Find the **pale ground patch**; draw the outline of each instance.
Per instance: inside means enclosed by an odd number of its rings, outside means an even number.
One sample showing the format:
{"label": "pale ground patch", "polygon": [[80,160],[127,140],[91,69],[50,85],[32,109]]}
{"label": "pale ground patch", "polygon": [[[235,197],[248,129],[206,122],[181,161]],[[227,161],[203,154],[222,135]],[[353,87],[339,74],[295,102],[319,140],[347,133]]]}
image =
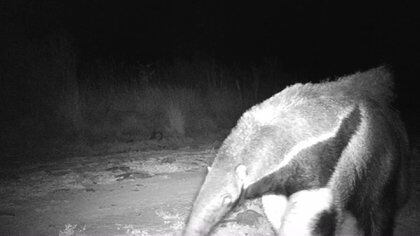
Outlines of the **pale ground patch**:
{"label": "pale ground patch", "polygon": [[[58,235],[62,236],[109,235],[137,235],[141,236],[156,235],[179,235],[190,210],[194,197],[200,186],[206,173],[205,168],[212,162],[216,152],[211,148],[140,152],[136,151],[107,155],[77,157],[30,165],[26,164],[13,169],[2,166],[0,183],[0,235]],[[246,202],[233,211],[219,226],[215,231],[215,235],[274,235],[264,216],[259,199]],[[397,222],[397,235],[416,235],[420,230],[420,188],[418,184],[414,187],[410,202],[401,213]],[[418,162],[412,167],[420,171]],[[419,179],[414,182],[420,183]]]}

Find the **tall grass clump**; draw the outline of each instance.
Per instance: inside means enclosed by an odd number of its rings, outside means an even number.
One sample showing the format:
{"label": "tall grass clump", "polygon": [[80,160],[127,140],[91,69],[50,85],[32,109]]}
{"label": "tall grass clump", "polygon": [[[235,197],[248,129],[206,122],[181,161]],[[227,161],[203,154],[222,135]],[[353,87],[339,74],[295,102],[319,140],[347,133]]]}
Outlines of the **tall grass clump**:
{"label": "tall grass clump", "polygon": [[244,103],[243,99],[239,91],[237,90],[221,87],[209,87],[209,88],[206,94],[206,99],[212,116],[220,128],[226,129],[232,127],[235,123],[237,119],[246,107]]}
{"label": "tall grass clump", "polygon": [[[157,137],[158,141],[176,140],[180,142],[205,136],[209,137],[219,133],[223,133],[233,127],[241,114],[250,106],[273,93],[272,89],[285,83],[286,74],[278,70],[276,63],[251,66],[223,65],[211,58],[176,59],[152,64],[126,63],[109,59],[91,60],[81,59],[77,49],[69,36],[63,32],[50,34],[47,38],[34,40],[24,39],[11,43],[6,52],[2,52],[0,74],[2,81],[2,103],[8,118],[1,133],[8,137],[1,140],[16,140],[11,146],[20,147],[23,141],[29,153],[42,142],[47,149],[52,147],[51,142],[63,145],[75,143],[91,146],[99,143],[120,142],[146,142]],[[265,77],[270,78],[278,77],[273,84],[263,83]]]}
{"label": "tall grass clump", "polygon": [[80,133],[85,127],[82,111],[82,101],[77,73],[77,52],[70,39],[64,35],[59,34],[55,34],[48,41],[49,50],[51,53],[51,60],[55,62],[55,63],[52,67],[55,74],[57,84],[56,89],[55,96],[57,99],[55,106],[56,116],[58,120],[63,126],[63,128],[71,132]]}

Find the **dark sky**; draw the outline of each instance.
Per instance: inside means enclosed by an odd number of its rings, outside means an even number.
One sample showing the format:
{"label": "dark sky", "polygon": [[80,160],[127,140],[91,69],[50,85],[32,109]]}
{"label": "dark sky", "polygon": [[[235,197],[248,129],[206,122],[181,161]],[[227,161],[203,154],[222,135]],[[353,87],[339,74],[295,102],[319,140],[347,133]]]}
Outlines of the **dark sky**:
{"label": "dark sky", "polygon": [[[158,60],[206,55],[227,63],[235,61],[246,62],[255,62],[274,57],[283,62],[285,70],[307,73],[319,72],[320,76],[335,74],[345,74],[383,64],[389,64],[402,75],[398,77],[412,81],[418,73],[420,53],[418,32],[420,28],[420,17],[413,1],[344,1],[326,0],[312,1],[308,0],[242,1],[211,0],[207,1],[189,0],[137,0],[117,1],[95,0],[10,0],[0,2],[0,34],[4,37],[30,37],[39,38],[52,32],[63,32],[73,39],[82,57],[87,59],[108,58],[124,61],[138,61],[144,63],[152,63]],[[404,83],[408,90],[412,84]]]}
{"label": "dark sky", "polygon": [[213,55],[220,58],[246,60],[269,56],[278,57],[287,64],[317,67],[334,64],[368,64],[386,61],[400,61],[419,46],[413,35],[419,26],[417,12],[409,2],[399,1],[392,3],[388,1],[310,1],[306,0],[286,1],[227,1],[223,0],[201,1],[164,1],[160,0],[120,1],[84,1],[73,1],[66,9],[65,24],[85,48],[93,53],[107,53],[120,56],[138,56],[146,59],[172,55],[188,55],[200,52]]}
{"label": "dark sky", "polygon": [[5,4],[4,11],[8,19],[17,27],[22,27],[34,34],[40,34],[58,29],[64,29],[75,39],[83,54],[90,56],[107,56],[145,61],[174,56],[188,56],[201,53],[229,60],[253,60],[265,57],[277,57],[289,65],[301,67],[336,67],[338,71],[344,65],[364,66],[384,62],[404,63],[408,56],[412,57],[419,47],[415,33],[419,28],[419,19],[417,10],[411,1],[336,1],[330,0],[312,1],[306,0],[284,1],[227,1],[223,0],[197,1],[134,0],[130,1],[81,0],[65,1],[42,0],[16,0]]}
{"label": "dark sky", "polygon": [[112,58],[118,61],[153,63],[159,60],[169,60],[202,56],[212,57],[223,63],[257,63],[267,58],[275,58],[283,63],[285,72],[302,73],[303,75],[316,74],[320,78],[326,76],[347,74],[384,64],[390,65],[396,76],[398,96],[405,110],[415,114],[419,113],[420,101],[418,97],[417,87],[420,64],[420,39],[417,35],[420,28],[419,8],[415,7],[415,0],[381,1],[377,0],[369,1],[355,0],[351,1],[325,0],[314,1],[306,0],[243,1],[213,0],[136,0],[118,1],[94,0],[0,0],[0,47],[10,47],[14,41],[40,39],[52,33],[64,34],[73,39],[82,61],[91,61],[103,58]]}

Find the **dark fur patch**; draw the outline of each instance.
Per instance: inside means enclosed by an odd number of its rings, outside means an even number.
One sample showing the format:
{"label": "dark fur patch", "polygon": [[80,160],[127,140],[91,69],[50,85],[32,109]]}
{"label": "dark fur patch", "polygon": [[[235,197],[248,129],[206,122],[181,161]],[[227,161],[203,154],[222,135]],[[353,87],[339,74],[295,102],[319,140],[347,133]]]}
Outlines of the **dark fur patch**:
{"label": "dark fur patch", "polygon": [[335,210],[331,210],[327,211],[323,211],[318,215],[316,221],[315,219],[314,229],[313,231],[315,235],[332,236],[335,234],[336,227],[337,213]]}
{"label": "dark fur patch", "polygon": [[361,115],[359,107],[356,107],[342,122],[337,134],[333,137],[301,151],[288,165],[271,174],[266,176],[255,183],[248,187],[246,193],[248,198],[258,197],[267,192],[272,192],[288,196],[300,190],[318,188],[324,187],[328,182],[335,169],[337,163],[351,138],[357,130],[361,122]]}
{"label": "dark fur patch", "polygon": [[[392,144],[392,141],[384,141],[386,138],[390,140],[398,136],[397,132],[392,130],[393,124],[386,123],[382,118],[377,117],[371,123],[372,136],[381,138],[383,142],[374,142],[368,147],[371,154],[370,158],[366,160],[366,165],[363,170],[359,172],[354,184],[355,188],[350,196],[345,208],[349,210],[358,220],[358,222],[365,235],[393,235],[394,225],[394,217],[399,206],[398,199],[399,194],[397,188],[399,179],[397,170],[401,168],[399,165],[399,157],[390,157],[395,154],[389,152],[389,148],[386,144]],[[394,162],[390,170],[385,162],[380,160],[391,160]],[[383,133],[384,130],[390,133]]]}

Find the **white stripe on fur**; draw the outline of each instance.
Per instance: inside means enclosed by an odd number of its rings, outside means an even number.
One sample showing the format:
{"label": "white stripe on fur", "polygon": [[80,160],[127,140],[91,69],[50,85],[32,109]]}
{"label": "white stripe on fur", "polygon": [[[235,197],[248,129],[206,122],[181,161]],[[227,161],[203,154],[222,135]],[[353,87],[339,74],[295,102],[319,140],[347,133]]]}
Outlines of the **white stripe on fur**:
{"label": "white stripe on fur", "polygon": [[265,175],[258,178],[254,180],[251,178],[252,179],[247,179],[247,177],[244,181],[244,188],[248,188],[250,185],[267,176],[273,173],[283,167],[287,165],[299,152],[318,143],[326,140],[330,138],[335,136],[340,126],[338,126],[334,131],[326,133],[316,137],[313,137],[298,143],[285,155],[283,160],[282,160],[278,166],[274,166],[276,167],[270,171],[269,169]]}
{"label": "white stripe on fur", "polygon": [[333,132],[329,132],[321,135],[317,137],[313,137],[298,143],[284,156],[284,158],[279,165],[278,168],[281,168],[285,166],[300,152],[305,149],[330,138],[335,136],[338,130],[339,126]]}
{"label": "white stripe on fur", "polygon": [[287,165],[303,150],[312,146],[316,144],[324,141],[335,136],[340,128],[343,119],[349,115],[355,107],[349,107],[344,113],[337,118],[340,120],[339,124],[331,131],[315,137],[311,137],[307,139],[297,143],[296,145],[291,148],[289,152],[285,154],[283,159],[278,165],[274,165],[267,168],[267,171],[264,176],[260,176],[258,177],[251,174],[244,181],[244,188],[248,188],[252,184],[269,175],[277,171],[283,167]]}

